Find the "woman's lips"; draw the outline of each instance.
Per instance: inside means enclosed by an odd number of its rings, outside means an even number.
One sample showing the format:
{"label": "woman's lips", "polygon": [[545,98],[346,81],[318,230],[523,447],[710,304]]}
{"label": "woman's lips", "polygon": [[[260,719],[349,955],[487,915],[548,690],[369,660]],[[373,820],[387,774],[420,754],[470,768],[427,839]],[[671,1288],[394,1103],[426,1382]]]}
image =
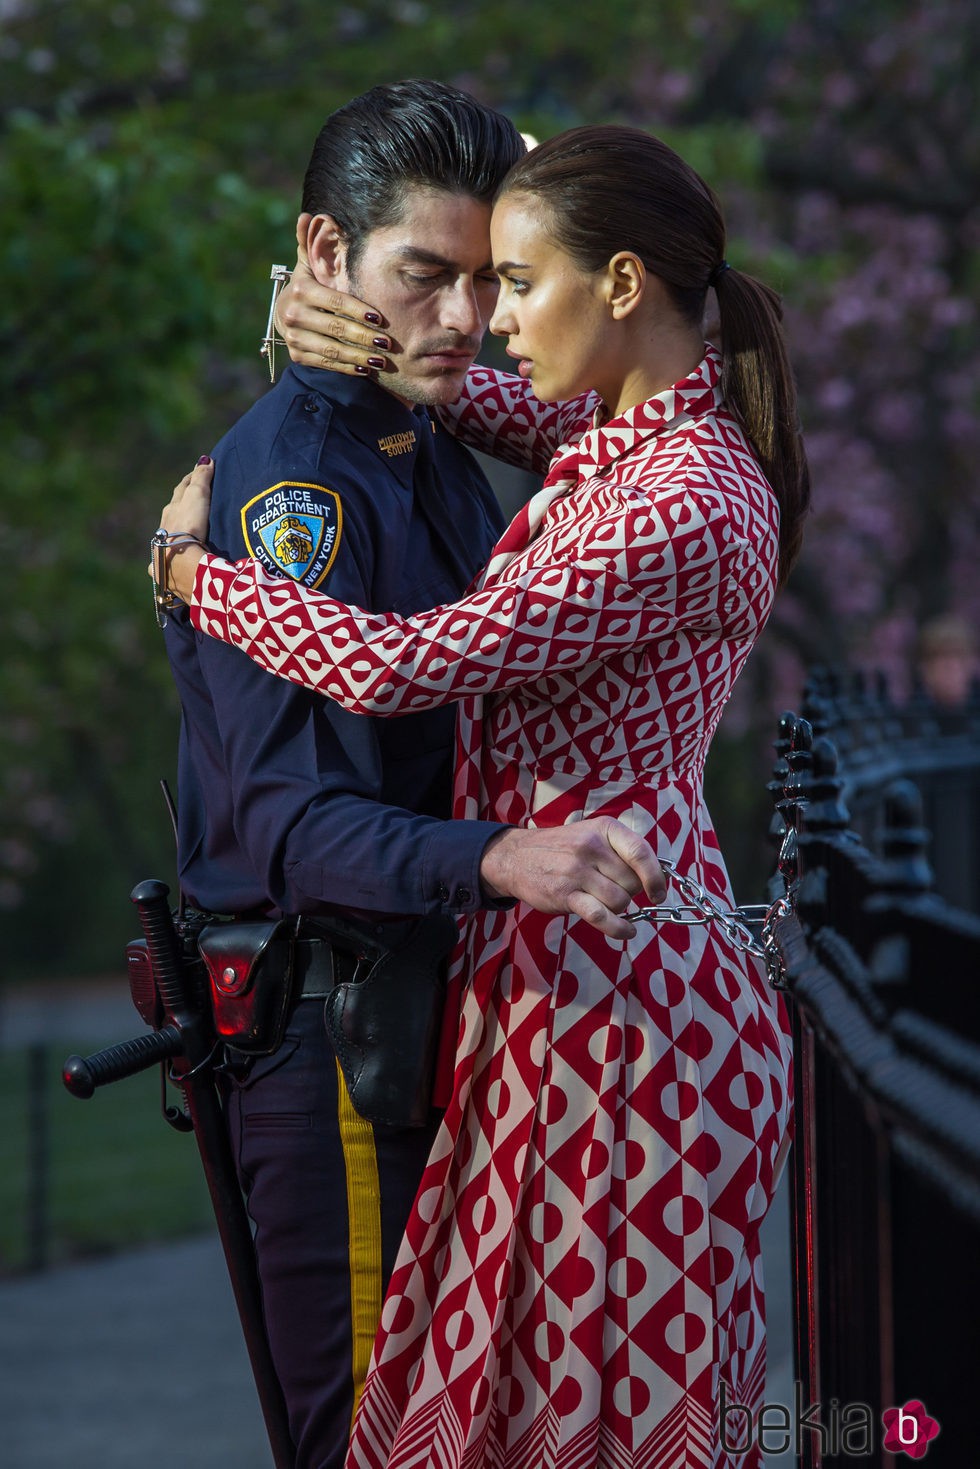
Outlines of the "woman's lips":
{"label": "woman's lips", "polygon": [[533,360],[524,358],[520,353],[512,351],[508,348],[505,353],[511,357],[516,359],[518,363],[517,370],[519,376],[526,379],[532,375],[533,369]]}

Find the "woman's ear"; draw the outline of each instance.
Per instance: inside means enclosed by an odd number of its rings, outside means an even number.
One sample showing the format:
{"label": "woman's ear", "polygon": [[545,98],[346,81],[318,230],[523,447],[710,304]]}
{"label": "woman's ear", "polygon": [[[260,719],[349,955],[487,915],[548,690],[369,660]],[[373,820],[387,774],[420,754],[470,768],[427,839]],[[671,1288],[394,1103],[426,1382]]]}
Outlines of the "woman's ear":
{"label": "woman's ear", "polygon": [[[348,290],[348,283],[346,271],[347,251],[346,239],[336,220],[329,214],[301,216],[300,224],[306,218],[305,246],[311,272],[321,284],[338,290]],[[303,243],[298,241],[301,253]]]}
{"label": "woman's ear", "polygon": [[638,256],[630,252],[619,252],[611,258],[606,268],[606,287],[607,299],[614,319],[620,320],[632,313],[643,299],[646,286],[647,274],[645,266]]}

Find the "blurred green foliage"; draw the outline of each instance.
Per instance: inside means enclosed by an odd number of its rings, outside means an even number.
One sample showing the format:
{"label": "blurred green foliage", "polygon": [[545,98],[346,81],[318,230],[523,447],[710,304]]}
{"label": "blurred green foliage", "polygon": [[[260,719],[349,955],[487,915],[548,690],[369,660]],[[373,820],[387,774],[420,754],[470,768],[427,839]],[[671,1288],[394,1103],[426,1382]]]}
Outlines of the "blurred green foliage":
{"label": "blurred green foliage", "polygon": [[4,664],[0,767],[0,839],[8,905],[19,900],[32,873],[47,877],[28,899],[27,924],[14,923],[7,951],[11,965],[105,961],[103,882],[117,889],[111,910],[124,925],[127,887],[146,871],[170,871],[167,818],[155,781],[172,770],[177,716],[148,599],[144,546],[164,489],[242,408],[261,383],[242,298],[261,304],[269,241],[291,232],[287,201],[229,171],[215,147],[159,128],[138,109],[98,136],[78,117],[46,121],[25,113],[9,119],[0,166],[0,206],[5,220],[19,222],[0,242],[7,305],[0,333],[3,383],[0,429],[8,466],[0,532]]}
{"label": "blurred green foliage", "polygon": [[[40,1264],[53,1265],[86,1256],[215,1229],[210,1200],[194,1138],[171,1130],[161,1116],[159,1071],[154,1069],[101,1091],[84,1106],[66,1092],[60,1081],[60,1065],[74,1048],[69,1040],[42,1047],[4,1052],[0,1083],[0,1108],[5,1124],[0,1141],[0,1278]],[[167,1104],[179,1102],[179,1093],[168,1088]],[[87,1052],[91,1043],[76,1048]]]}
{"label": "blurred green foliage", "polygon": [[[327,112],[374,82],[427,74],[464,86],[540,137],[581,121],[628,121],[656,130],[693,162],[726,200],[734,262],[765,274],[794,304],[790,324],[826,509],[813,522],[818,559],[841,572],[837,591],[812,560],[769,636],[775,649],[814,656],[869,640],[939,603],[951,584],[976,597],[970,565],[975,391],[976,188],[980,133],[973,97],[978,49],[974,0],[937,0],[928,7],[842,0],[665,0],[653,7],[608,0],[594,18],[561,6],[505,7],[467,0],[446,8],[416,0],[286,0],[277,6],[227,0],[2,0],[0,47],[0,428],[6,464],[0,510],[0,640],[0,906],[7,971],[16,975],[115,966],[132,926],[127,891],[148,874],[172,880],[172,840],[157,781],[174,773],[177,713],[144,575],[146,539],[169,488],[265,385],[257,345],[265,323],[269,261],[292,258],[293,220],[311,140]],[[794,692],[780,689],[798,664],[758,659],[716,763],[716,810],[741,840],[767,771],[759,733]],[[922,520],[922,474],[940,457],[939,492],[960,516]],[[896,594],[923,543],[930,571],[919,601]],[[863,377],[863,392],[826,391],[838,362],[842,376]],[[867,485],[868,510],[857,528],[848,520]]]}

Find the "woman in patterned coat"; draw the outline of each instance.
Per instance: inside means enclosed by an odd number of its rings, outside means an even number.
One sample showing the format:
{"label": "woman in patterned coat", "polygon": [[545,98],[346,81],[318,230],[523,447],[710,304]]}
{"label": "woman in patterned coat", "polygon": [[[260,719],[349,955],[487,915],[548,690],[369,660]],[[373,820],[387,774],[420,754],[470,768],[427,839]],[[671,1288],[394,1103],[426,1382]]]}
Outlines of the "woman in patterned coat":
{"label": "woman in patterned coat", "polygon": [[[705,754],[729,694],[797,551],[809,491],[775,295],[725,262],[722,212],[706,184],[661,142],[627,128],[574,129],[532,151],[510,174],[493,212],[493,260],[502,284],[492,327],[520,363],[516,378],[476,368],[451,416],[466,441],[528,463],[551,459],[544,487],[505,532],[480,583],[461,602],[408,618],[353,610],[248,562],[234,566],[191,547],[171,568],[199,629],[239,645],[265,667],[361,712],[385,716],[460,701],[455,815],[546,827],[608,813],[647,836],[659,854],[727,903],[732,895],[701,791]],[[788,1139],[791,1059],[786,1015],[757,964],[715,929],[641,924],[631,940],[609,940],[581,918],[543,915],[522,904],[466,920],[453,968],[463,980],[462,1012],[447,1108],[394,1272],[350,1448],[350,1466],[421,1465],[575,1469],[758,1464],[752,1427],[762,1399],[766,1366],[759,1227],[771,1200]],[[184,479],[162,523],[172,531],[204,532],[208,467]],[[722,351],[705,345],[701,323],[709,287],[717,293]]]}

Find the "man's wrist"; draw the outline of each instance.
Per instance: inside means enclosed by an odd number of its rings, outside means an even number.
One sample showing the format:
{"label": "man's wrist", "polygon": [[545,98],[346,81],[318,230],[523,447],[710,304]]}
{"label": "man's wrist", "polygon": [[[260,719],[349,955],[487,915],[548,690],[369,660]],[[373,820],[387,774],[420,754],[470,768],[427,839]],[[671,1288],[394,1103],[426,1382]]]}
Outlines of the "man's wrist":
{"label": "man's wrist", "polygon": [[509,855],[512,845],[512,835],[518,828],[508,827],[494,834],[485,846],[479,865],[479,878],[481,887],[489,903],[496,904],[507,903],[513,900],[514,895],[508,888],[507,874],[511,866]]}

